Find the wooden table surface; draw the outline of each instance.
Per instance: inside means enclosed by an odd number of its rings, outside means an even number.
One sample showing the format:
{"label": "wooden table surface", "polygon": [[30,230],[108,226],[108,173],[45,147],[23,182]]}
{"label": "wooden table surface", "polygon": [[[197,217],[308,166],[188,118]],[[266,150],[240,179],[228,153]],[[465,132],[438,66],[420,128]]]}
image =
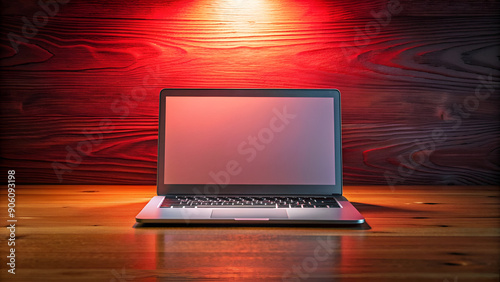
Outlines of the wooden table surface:
{"label": "wooden table surface", "polygon": [[[135,223],[135,216],[155,192],[155,186],[39,186],[18,186],[16,190],[16,275],[8,274],[6,266],[7,241],[2,240],[1,257],[2,271],[0,277],[2,281],[178,281],[206,280],[253,281],[260,279],[267,281],[431,281],[499,281],[499,213],[499,187],[491,186],[474,187],[430,186],[397,186],[392,190],[386,186],[346,186],[345,193],[367,219],[367,223],[357,227],[212,227],[206,226],[144,227]],[[2,189],[2,207],[7,207],[6,189]],[[2,220],[7,227],[7,217]]]}

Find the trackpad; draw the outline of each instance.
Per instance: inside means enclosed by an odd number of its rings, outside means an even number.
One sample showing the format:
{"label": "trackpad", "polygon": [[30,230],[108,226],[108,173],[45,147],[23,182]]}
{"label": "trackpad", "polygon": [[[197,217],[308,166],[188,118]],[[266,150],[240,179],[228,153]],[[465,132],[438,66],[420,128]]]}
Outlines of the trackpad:
{"label": "trackpad", "polygon": [[226,208],[222,209],[213,209],[211,216],[211,218],[224,218],[247,219],[261,219],[282,218],[288,218],[288,215],[285,209],[271,209],[239,208],[237,209]]}

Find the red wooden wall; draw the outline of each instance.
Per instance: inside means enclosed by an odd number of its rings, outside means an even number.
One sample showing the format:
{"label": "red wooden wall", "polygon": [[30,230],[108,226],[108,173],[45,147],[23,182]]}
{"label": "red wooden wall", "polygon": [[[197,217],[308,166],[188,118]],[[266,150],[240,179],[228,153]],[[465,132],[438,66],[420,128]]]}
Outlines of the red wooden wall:
{"label": "red wooden wall", "polygon": [[161,1],[147,0],[129,1],[27,0],[23,1],[4,1],[1,14],[0,62],[1,86],[1,121],[0,152],[2,169],[16,169],[19,183],[67,183],[155,184],[158,94],[162,88],[339,88],[342,93],[343,113],[344,175],[346,184],[500,184],[499,79],[499,1],[397,1],[216,0]]}

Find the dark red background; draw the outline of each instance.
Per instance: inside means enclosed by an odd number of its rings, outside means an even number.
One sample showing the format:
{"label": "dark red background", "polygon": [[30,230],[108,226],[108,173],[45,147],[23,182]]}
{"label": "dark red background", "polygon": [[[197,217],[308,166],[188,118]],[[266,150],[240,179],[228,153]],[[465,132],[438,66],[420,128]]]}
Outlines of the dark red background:
{"label": "dark red background", "polygon": [[154,184],[156,171],[158,93],[163,88],[338,88],[342,93],[343,112],[344,174],[346,184],[496,184],[500,183],[499,142],[499,10],[499,1],[336,1],[274,0],[98,1],[60,0],[43,7],[36,1],[2,1],[1,68],[1,147],[2,169],[15,169],[19,183],[67,183]]}

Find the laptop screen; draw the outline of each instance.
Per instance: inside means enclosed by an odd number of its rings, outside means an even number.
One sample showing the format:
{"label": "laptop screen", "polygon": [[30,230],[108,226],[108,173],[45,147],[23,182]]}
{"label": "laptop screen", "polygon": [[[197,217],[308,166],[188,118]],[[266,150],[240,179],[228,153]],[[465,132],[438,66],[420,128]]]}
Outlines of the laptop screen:
{"label": "laptop screen", "polygon": [[166,96],[163,101],[165,109],[163,113],[165,118],[164,129],[165,138],[164,147],[164,184],[201,184],[214,183],[221,184],[288,185],[335,185],[334,114],[334,97],[223,97]]}

